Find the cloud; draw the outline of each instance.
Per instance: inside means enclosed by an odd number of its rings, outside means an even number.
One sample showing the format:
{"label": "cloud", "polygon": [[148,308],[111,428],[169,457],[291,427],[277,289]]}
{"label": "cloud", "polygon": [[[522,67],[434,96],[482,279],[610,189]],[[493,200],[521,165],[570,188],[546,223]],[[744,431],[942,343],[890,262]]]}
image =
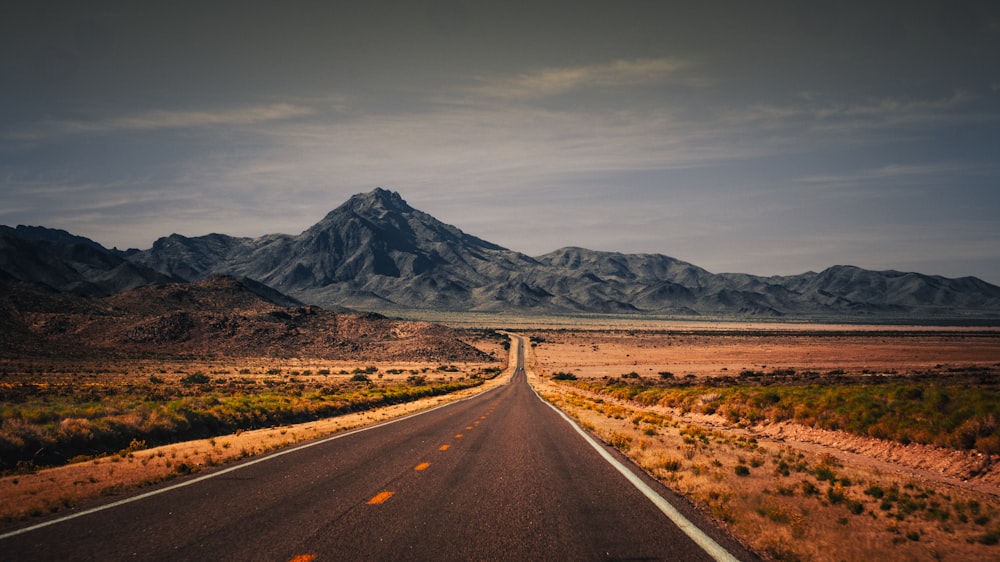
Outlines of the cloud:
{"label": "cloud", "polygon": [[599,88],[629,86],[654,83],[661,81],[691,66],[688,61],[670,58],[656,58],[652,59],[618,60],[608,63],[567,67],[547,68],[512,76],[498,76],[480,77],[477,85],[471,89],[475,94],[497,98],[531,98],[552,96],[587,88]]}
{"label": "cloud", "polygon": [[845,174],[827,175],[817,175],[801,177],[796,181],[809,184],[840,185],[850,185],[890,179],[899,179],[903,178],[924,179],[932,176],[964,174],[975,172],[978,168],[970,163],[946,163],[901,165],[897,164],[889,164],[881,167],[864,169]]}
{"label": "cloud", "polygon": [[908,99],[893,97],[854,99],[835,99],[815,93],[801,95],[802,102],[781,105],[769,104],[756,104],[741,108],[734,108],[721,113],[731,122],[752,123],[778,125],[796,124],[800,126],[804,123],[809,130],[829,132],[837,131],[850,132],[882,128],[931,124],[946,121],[980,119],[984,116],[972,116],[958,112],[975,98],[960,89],[950,96],[936,99]]}
{"label": "cloud", "polygon": [[314,111],[308,107],[285,103],[268,104],[215,111],[183,111],[153,110],[136,114],[89,120],[50,120],[41,122],[29,130],[3,134],[9,140],[40,140],[48,137],[94,133],[113,133],[133,131],[150,131],[174,129],[250,125],[264,122],[282,120],[308,115]]}

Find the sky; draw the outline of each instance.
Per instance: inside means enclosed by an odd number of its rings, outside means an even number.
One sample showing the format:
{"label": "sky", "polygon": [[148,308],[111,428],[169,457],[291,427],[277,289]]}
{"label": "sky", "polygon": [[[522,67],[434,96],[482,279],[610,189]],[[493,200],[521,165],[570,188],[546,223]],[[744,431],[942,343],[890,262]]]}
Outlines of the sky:
{"label": "sky", "polygon": [[0,6],[0,224],[57,227],[114,248],[147,248],[161,236],[298,234],[353,195],[381,187],[399,192],[410,205],[475,236],[534,257],[569,245],[615,252],[665,254],[714,271],[786,276],[843,264],[957,277],[972,275],[1000,285],[1000,3],[992,1],[578,1],[568,2],[406,1],[72,2],[5,0]]}

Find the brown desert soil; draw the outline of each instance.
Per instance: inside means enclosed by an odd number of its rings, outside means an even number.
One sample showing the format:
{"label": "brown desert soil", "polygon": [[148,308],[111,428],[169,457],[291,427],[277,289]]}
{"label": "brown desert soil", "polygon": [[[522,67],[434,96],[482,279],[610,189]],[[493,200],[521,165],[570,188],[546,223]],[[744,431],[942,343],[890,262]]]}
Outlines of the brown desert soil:
{"label": "brown desert soil", "polygon": [[[815,329],[652,331],[545,330],[524,332],[534,340],[529,364],[537,376],[531,379],[542,395],[578,419],[585,427],[624,452],[650,473],[715,517],[765,559],[796,560],[883,559],[888,560],[1000,560],[1000,547],[982,544],[977,533],[998,531],[997,521],[989,518],[982,526],[964,525],[955,520],[956,511],[945,522],[896,521],[880,509],[877,501],[860,493],[868,486],[903,486],[955,502],[974,501],[994,514],[1000,513],[1000,456],[915,444],[905,444],[813,428],[790,422],[735,425],[722,416],[679,411],[661,406],[646,406],[549,380],[547,376],[561,371],[596,381],[633,373],[657,379],[660,372],[672,372],[678,379],[690,374],[696,382],[738,375],[742,370],[787,369],[855,380],[875,374],[897,375],[960,372],[968,367],[1000,367],[1000,330],[870,328],[858,330],[824,327]],[[795,472],[783,478],[772,473],[773,458],[798,458],[813,467],[828,464],[855,483],[844,494],[864,506],[861,515],[850,516],[842,505],[799,496]],[[692,444],[685,434],[695,428],[711,436],[711,445]],[[735,465],[754,462],[761,463],[746,477],[733,476]],[[853,541],[843,541],[844,532],[852,533]],[[661,421],[647,421],[646,412]],[[825,482],[815,482],[823,492]]]}
{"label": "brown desert soil", "polygon": [[[818,331],[810,334],[791,335],[778,332],[742,335],[730,333],[723,335],[693,333],[681,335],[649,332],[597,333],[588,332],[542,333],[543,343],[535,347],[538,369],[543,373],[568,371],[579,377],[598,378],[632,372],[653,376],[662,371],[706,377],[734,375],[745,369],[782,368],[822,372],[841,369],[845,376],[863,373],[909,373],[944,367],[959,368],[1000,365],[1000,331],[970,336],[966,330],[957,329],[946,332],[880,332],[876,334],[828,335]],[[836,451],[850,458],[852,463],[938,481],[1000,496],[1000,460],[974,451],[960,451],[918,444],[904,444],[804,426],[791,422],[737,428],[756,437],[820,452]],[[673,412],[673,415],[710,427],[732,427],[722,416]]]}

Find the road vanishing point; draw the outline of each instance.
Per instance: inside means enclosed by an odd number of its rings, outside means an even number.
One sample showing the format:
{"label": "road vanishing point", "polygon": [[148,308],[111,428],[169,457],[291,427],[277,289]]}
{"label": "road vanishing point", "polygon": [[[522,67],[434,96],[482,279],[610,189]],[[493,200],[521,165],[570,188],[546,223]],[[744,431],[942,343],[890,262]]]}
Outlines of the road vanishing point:
{"label": "road vanishing point", "polygon": [[98,507],[62,515],[0,535],[0,560],[254,560],[302,562],[332,560],[752,560],[758,559],[615,451],[589,437],[576,424],[537,395],[526,380],[523,339],[512,338],[516,369],[509,383],[469,398],[399,419],[310,442],[175,481]]}

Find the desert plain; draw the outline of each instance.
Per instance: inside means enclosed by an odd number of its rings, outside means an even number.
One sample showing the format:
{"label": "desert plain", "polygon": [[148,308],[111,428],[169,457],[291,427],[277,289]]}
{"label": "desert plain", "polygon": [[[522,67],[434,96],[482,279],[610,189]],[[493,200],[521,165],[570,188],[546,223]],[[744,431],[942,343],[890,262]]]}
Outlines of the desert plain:
{"label": "desert plain", "polygon": [[[760,324],[684,325],[648,329],[607,328],[592,330],[566,327],[524,332],[532,340],[530,365],[541,393],[653,475],[722,522],[765,559],[780,560],[996,560],[1000,555],[996,546],[1000,525],[1000,451],[996,447],[1000,361],[1000,331],[985,329],[871,326]],[[956,423],[980,436],[977,440],[958,430],[965,440],[942,434],[957,431]]]}
{"label": "desert plain", "polygon": [[[1000,558],[1000,400],[1000,329],[966,328],[704,323],[581,326],[576,324],[533,329],[522,324],[512,331],[529,341],[528,378],[541,396],[569,413],[581,425],[710,516],[766,560],[994,560]],[[228,404],[227,394],[284,394],[294,398],[346,396],[362,405],[320,414],[302,423],[293,415],[248,427],[169,443],[137,441],[117,450],[76,457],[55,467],[22,463],[0,477],[4,528],[86,507],[141,488],[169,485],[174,479],[424,409],[503,383],[511,371],[501,339],[471,335],[466,339],[496,362],[355,361],[321,358],[107,359],[95,367],[56,359],[5,361],[2,384],[9,398],[28,383],[49,401],[84,388],[92,399],[119,394],[209,396],[209,408]],[[373,399],[409,386],[439,387],[435,391],[390,401]],[[860,425],[851,418],[861,409],[880,414]],[[189,376],[200,373],[208,379],[190,385]]]}

